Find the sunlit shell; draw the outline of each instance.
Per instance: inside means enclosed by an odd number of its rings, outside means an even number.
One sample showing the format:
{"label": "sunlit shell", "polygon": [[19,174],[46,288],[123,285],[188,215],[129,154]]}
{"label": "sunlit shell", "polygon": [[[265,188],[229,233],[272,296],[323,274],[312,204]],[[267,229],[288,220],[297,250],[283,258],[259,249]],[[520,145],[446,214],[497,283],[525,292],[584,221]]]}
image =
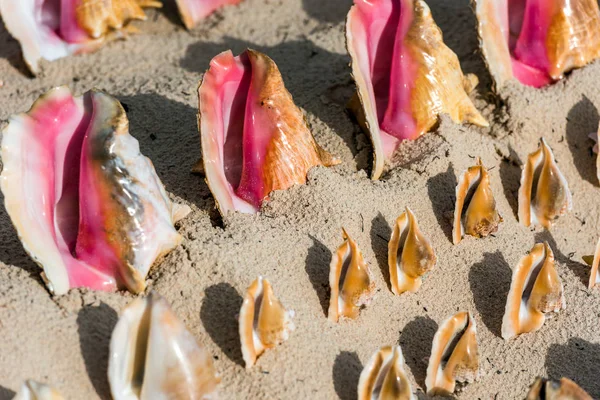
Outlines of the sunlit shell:
{"label": "sunlit shell", "polygon": [[255,364],[258,357],[267,349],[273,348],[287,340],[290,334],[295,328],[293,321],[294,311],[285,309],[281,303],[275,296],[271,285],[268,280],[260,276],[248,287],[239,316],[239,329],[242,353],[246,368],[250,368]]}
{"label": "sunlit shell", "polygon": [[221,7],[228,5],[234,5],[239,3],[243,0],[176,0],[179,12],[186,28],[191,29],[200,21],[208,16]]}
{"label": "sunlit shell", "polygon": [[600,283],[600,276],[598,273],[598,268],[600,264],[600,240],[598,240],[595,251],[593,256],[583,256],[583,260],[591,266],[590,278],[589,279],[588,288],[591,289]]}
{"label": "sunlit shell", "polygon": [[454,215],[453,234],[453,243],[458,244],[462,239],[465,234],[477,237],[485,237],[497,231],[499,223],[503,221],[496,208],[496,203],[491,188],[489,176],[487,169],[483,165],[481,159],[477,157],[476,165],[468,168],[460,177],[456,190],[456,199]]}
{"label": "sunlit shell", "polygon": [[70,288],[83,286],[99,290],[113,290],[117,287],[140,293],[145,287],[145,277],[155,260],[175,247],[182,240],[172,224],[188,213],[189,208],[171,202],[150,160],[140,154],[138,141],[128,133],[128,122],[124,110],[118,100],[100,91],[92,91],[75,98],[67,87],[58,87],[41,96],[28,112],[11,117],[3,135],[1,155],[4,165],[0,181],[6,208],[26,251],[44,270],[42,276],[53,294],[65,294]]}
{"label": "sunlit shell", "polygon": [[544,139],[542,137],[538,150],[530,154],[522,172],[518,198],[519,202],[518,213],[520,223],[527,227],[540,225],[547,229],[551,227],[555,220],[572,209],[572,197],[565,178],[559,170],[552,151]]}
{"label": "sunlit shell", "polygon": [[295,105],[289,92],[285,89],[281,75],[273,60],[261,53],[249,49],[236,58],[229,50],[214,57],[199,87],[199,122],[204,170],[208,184],[222,215],[230,211],[256,213],[271,191],[286,189],[297,184],[305,184],[308,170],[317,165],[332,165],[339,162],[318,146],[307,126],[302,111]]}
{"label": "sunlit shell", "polygon": [[400,346],[390,346],[382,347],[373,355],[365,366],[360,376],[358,387],[358,400],[417,400],[413,394],[411,386],[404,369],[404,358]]}
{"label": "sunlit shell", "polygon": [[520,334],[536,331],[541,328],[546,319],[546,313],[557,312],[565,308],[565,302],[562,283],[555,269],[555,262],[553,253],[547,242],[536,244],[528,255],[524,256],[513,271],[511,284],[507,299],[504,317],[502,323],[502,336],[506,341]]}
{"label": "sunlit shell", "polygon": [[115,327],[111,338],[108,371],[108,377],[113,400],[189,399],[212,399],[220,379],[214,370],[212,358],[197,342],[195,338],[173,312],[166,300],[156,293],[151,293],[148,297],[135,299],[124,311]]}
{"label": "sunlit shell", "polygon": [[0,13],[3,17],[6,28],[16,40],[20,42],[25,62],[34,74],[39,72],[39,63],[41,59],[52,61],[73,54],[95,50],[107,39],[118,37],[122,35],[121,30],[131,19],[147,19],[142,7],[161,7],[161,2],[157,0],[113,0],[109,1],[89,0],[0,0]]}
{"label": "sunlit shell", "polygon": [[432,270],[436,263],[436,257],[430,242],[422,233],[418,226],[416,218],[410,209],[406,206],[406,211],[397,218],[388,247],[388,262],[392,292],[397,295],[401,294],[407,291],[415,293],[420,287],[422,282],[421,276]]}
{"label": "sunlit shell", "polygon": [[328,314],[329,320],[336,322],[341,318],[355,319],[358,315],[361,307],[369,304],[374,294],[375,288],[375,284],[371,272],[367,263],[365,262],[356,242],[349,236],[345,229],[342,228],[344,242],[333,255],[330,267],[329,282],[331,290],[330,302]]}
{"label": "sunlit shell", "polygon": [[468,122],[483,126],[489,125],[471,102],[465,88],[473,89],[473,78],[463,76],[457,56],[443,43],[442,34],[432,17],[429,7],[423,0],[354,0],[354,5],[349,12],[346,24],[347,47],[352,61],[352,72],[357,88],[359,102],[354,102],[353,107],[361,124],[367,129],[373,143],[374,153],[373,179],[378,179],[401,141],[408,139],[415,139],[429,131],[436,125],[440,114],[447,114],[457,123]]}
{"label": "sunlit shell", "polygon": [[475,4],[481,48],[491,74],[498,88],[502,87],[506,82],[514,78],[526,85],[540,87],[562,78],[565,72],[585,65],[600,56],[600,16],[597,0],[474,0]]}
{"label": "sunlit shell", "polygon": [[63,396],[55,389],[48,385],[44,384],[32,380],[28,380],[24,382],[15,398],[12,400],[64,400]]}
{"label": "sunlit shell", "polygon": [[525,400],[592,400],[592,397],[589,395],[573,381],[567,378],[561,378],[560,381],[555,381],[538,377],[532,385]]}

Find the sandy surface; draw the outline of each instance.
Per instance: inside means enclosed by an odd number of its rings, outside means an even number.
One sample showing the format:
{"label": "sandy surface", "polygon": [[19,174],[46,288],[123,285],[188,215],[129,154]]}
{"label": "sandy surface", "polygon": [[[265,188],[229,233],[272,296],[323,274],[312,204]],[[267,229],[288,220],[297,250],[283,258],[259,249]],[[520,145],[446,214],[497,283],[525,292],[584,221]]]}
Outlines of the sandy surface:
{"label": "sandy surface", "polygon": [[[42,92],[65,83],[79,94],[95,86],[110,92],[127,105],[132,134],[141,142],[142,151],[154,161],[159,175],[174,198],[188,203],[194,210],[178,227],[185,241],[150,272],[150,287],[165,296],[194,335],[214,356],[216,367],[222,377],[221,398],[281,398],[354,399],[361,367],[379,346],[401,343],[413,388],[422,399],[426,365],[437,324],[457,310],[473,311],[477,323],[482,377],[457,396],[461,399],[520,399],[536,375],[573,378],[594,397],[600,397],[600,339],[599,330],[600,290],[587,291],[588,268],[580,262],[582,255],[594,252],[600,213],[596,198],[599,189],[588,134],[598,126],[600,62],[574,72],[565,80],[543,91],[510,86],[503,92],[505,103],[489,93],[489,77],[476,50],[475,23],[467,1],[429,0],[432,10],[449,46],[458,54],[464,71],[476,73],[483,83],[474,95],[477,106],[491,122],[489,130],[455,125],[445,118],[437,131],[410,146],[410,161],[378,182],[369,181],[370,143],[343,109],[353,90],[344,43],[343,22],[350,0],[247,0],[241,6],[224,9],[191,32],[184,31],[171,6],[164,12],[152,12],[140,35],[108,45],[95,54],[64,59],[46,66],[46,75],[33,80],[25,75],[17,44],[0,24],[0,129],[12,113],[25,111]],[[230,47],[236,54],[248,46],[267,52],[279,65],[288,89],[305,112],[319,143],[344,161],[339,167],[312,169],[307,185],[274,194],[261,215],[233,215],[222,223],[204,180],[188,172],[200,154],[196,120],[196,85],[212,56]],[[121,310],[133,299],[130,294],[76,290],[53,299],[40,281],[38,267],[25,255],[3,207],[0,216],[0,396],[9,399],[26,377],[54,384],[68,399],[110,398],[106,372],[109,337]],[[538,331],[507,343],[498,336],[512,269],[535,242],[548,239],[558,260],[558,272],[564,283],[567,309]],[[521,163],[543,135],[548,140],[573,193],[574,211],[560,220],[551,232],[532,231],[517,224],[515,210]],[[261,273],[270,279],[283,304],[296,311],[296,330],[284,345],[266,353],[251,371],[243,369],[235,319],[246,287]],[[330,323],[323,312],[328,300],[328,267],[332,252],[341,242],[342,225],[352,234],[373,269],[378,290],[375,298],[355,322]],[[478,155],[490,169],[492,186],[504,221],[495,237],[480,240],[469,238],[453,247],[447,213],[453,209],[455,179],[473,160]],[[438,254],[438,263],[418,293],[395,297],[388,288],[387,249],[390,226],[407,204],[412,208]]]}

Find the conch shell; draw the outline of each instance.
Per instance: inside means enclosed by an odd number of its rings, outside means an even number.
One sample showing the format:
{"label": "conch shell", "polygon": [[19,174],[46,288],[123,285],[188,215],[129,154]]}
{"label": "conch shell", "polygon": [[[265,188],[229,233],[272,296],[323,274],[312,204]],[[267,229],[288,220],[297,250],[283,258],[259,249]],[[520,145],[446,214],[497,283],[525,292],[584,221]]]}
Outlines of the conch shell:
{"label": "conch shell", "polygon": [[562,283],[556,271],[553,252],[547,242],[536,244],[528,255],[523,257],[513,272],[510,290],[508,294],[504,317],[502,323],[502,336],[506,341],[520,334],[536,331],[541,328],[546,318],[545,314],[551,312],[558,312],[565,307],[565,302]]}
{"label": "conch shell", "polygon": [[234,5],[239,3],[243,0],[176,0],[180,15],[187,29],[191,29],[201,20],[205,18],[221,7],[228,5]]}
{"label": "conch shell", "polygon": [[434,337],[425,381],[428,395],[449,395],[454,392],[457,381],[462,383],[475,381],[479,376],[479,360],[475,321],[469,312],[460,312],[442,322]]}
{"label": "conch shell", "polygon": [[83,286],[98,290],[112,290],[118,286],[139,294],[145,287],[145,276],[155,260],[178,245],[181,238],[172,224],[189,212],[189,207],[176,205],[171,202],[150,160],[140,154],[138,141],[129,134],[127,117],[119,101],[103,92],[93,90],[75,98],[67,87],[58,87],[41,96],[27,113],[12,116],[3,134],[1,154],[4,166],[0,181],[7,211],[27,252],[44,270],[42,275],[52,294],[65,294],[70,288]]}
{"label": "conch shell", "polygon": [[525,400],[593,400],[591,396],[589,395],[573,381],[564,377],[559,380],[561,381],[555,381],[539,377],[538,377],[532,385]]}
{"label": "conch shell", "polygon": [[405,212],[400,215],[397,219],[388,246],[388,260],[390,279],[392,292],[397,295],[401,294],[407,291],[415,293],[420,287],[422,282],[421,276],[432,270],[436,263],[436,256],[430,242],[422,233],[418,226],[416,217],[407,206]]}
{"label": "conch shell", "polygon": [[90,0],[0,0],[0,11],[7,29],[15,39],[21,43],[24,60],[33,74],[39,73],[39,63],[41,59],[51,61],[74,54],[96,50],[105,40],[122,35],[122,30],[130,20],[137,19],[145,20],[146,16],[142,7],[162,7],[161,1],[155,0],[112,0],[108,1]]}
{"label": "conch shell", "polygon": [[390,399],[399,400],[417,400],[413,394],[411,386],[404,369],[404,359],[400,345],[382,347],[372,356],[364,368],[360,376],[358,387],[358,400],[386,400]]}
{"label": "conch shell", "polygon": [[584,66],[600,56],[600,14],[596,0],[475,0],[475,9],[478,21],[478,30],[482,51],[495,84],[499,88],[513,78],[528,86],[541,87],[560,79],[570,70]]}
{"label": "conch shell", "polygon": [[290,334],[295,328],[293,321],[294,311],[285,309],[279,300],[275,297],[271,284],[264,277],[259,277],[248,287],[239,316],[239,329],[242,353],[246,368],[252,367],[260,355],[267,349],[273,348],[287,340]]}
{"label": "conch shell", "polygon": [[271,191],[286,189],[297,184],[305,184],[308,170],[317,165],[333,165],[339,162],[321,148],[315,141],[305,122],[302,112],[294,103],[289,92],[285,89],[281,75],[275,63],[264,54],[252,50],[247,50],[236,58],[229,50],[214,57],[199,87],[199,125],[202,149],[202,157],[206,179],[220,212],[224,215],[229,211],[239,211],[247,213],[256,213]]}
{"label": "conch shell", "polygon": [[199,345],[194,337],[172,311],[166,300],[156,293],[151,293],[148,297],[135,299],[124,311],[115,327],[111,338],[108,371],[108,378],[113,400],[187,399],[205,399],[212,398],[220,379],[217,375],[213,366],[212,357]]}
{"label": "conch shell", "polygon": [[344,228],[342,228],[344,242],[337,250],[333,256],[330,266],[329,282],[331,290],[330,303],[328,313],[329,320],[336,322],[341,318],[355,319],[358,315],[361,307],[369,304],[374,294],[375,284],[371,272],[367,263],[365,262],[356,242],[350,237]]}
{"label": "conch shell", "polygon": [[479,156],[476,160],[476,165],[468,168],[460,177],[456,190],[456,199],[454,215],[453,234],[453,243],[457,245],[465,234],[477,237],[485,237],[497,231],[499,223],[503,221],[496,208],[496,203],[491,189],[488,171],[483,165]]}
{"label": "conch shell", "polygon": [[13,400],[64,400],[63,396],[55,389],[48,385],[31,380],[28,380],[23,383],[19,392]]}
{"label": "conch shell", "polygon": [[548,230],[556,219],[572,209],[572,197],[566,180],[558,168],[552,151],[544,139],[542,137],[538,150],[530,154],[522,172],[518,198],[519,203],[518,210],[519,221],[526,227],[540,225]]}
{"label": "conch shell", "polygon": [[473,105],[466,91],[474,88],[474,76],[464,77],[457,56],[443,43],[442,34],[432,17],[429,7],[423,0],[354,0],[354,5],[349,12],[346,24],[347,47],[352,61],[352,72],[357,88],[359,103],[355,101],[352,107],[371,138],[374,150],[373,179],[378,179],[401,141],[415,139],[432,129],[437,123],[440,114],[448,114],[455,123],[467,122],[482,126],[489,125]]}
{"label": "conch shell", "polygon": [[600,283],[600,276],[598,273],[598,268],[600,264],[600,239],[599,239],[596,246],[595,252],[593,256],[583,256],[583,260],[589,265],[591,265],[591,269],[589,281],[588,288],[591,289]]}

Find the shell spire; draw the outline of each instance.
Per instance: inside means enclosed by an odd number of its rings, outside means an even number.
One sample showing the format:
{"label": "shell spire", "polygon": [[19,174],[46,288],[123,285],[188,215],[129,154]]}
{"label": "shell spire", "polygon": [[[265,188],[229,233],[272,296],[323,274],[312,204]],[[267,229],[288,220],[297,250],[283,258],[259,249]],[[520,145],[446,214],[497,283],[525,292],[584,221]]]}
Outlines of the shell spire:
{"label": "shell spire", "polygon": [[555,267],[554,255],[548,243],[537,243],[528,255],[523,257],[513,272],[512,279],[502,323],[502,336],[506,341],[523,333],[532,332],[541,328],[545,321],[545,313],[558,312],[565,308],[565,302],[562,283]]}
{"label": "shell spire", "polygon": [[572,209],[572,197],[567,183],[556,162],[552,151],[544,139],[542,138],[538,149],[529,155],[527,162],[523,168],[518,196],[518,212],[519,220],[525,227],[540,225],[548,230],[555,220]]}
{"label": "shell spire", "polygon": [[404,368],[404,359],[400,345],[382,347],[371,357],[361,373],[358,385],[358,400],[385,400],[389,399],[400,400],[416,400]]}
{"label": "shell spire", "polygon": [[436,257],[430,241],[425,237],[419,228],[416,218],[408,206],[406,210],[397,218],[391,238],[388,245],[388,260],[391,288],[393,293],[397,295],[401,294],[407,291],[415,293],[420,287],[422,282],[421,277],[433,269],[436,263]]}
{"label": "shell spire", "polygon": [[250,286],[246,293],[239,316],[239,329],[243,358],[247,368],[252,367],[260,355],[267,349],[273,348],[287,340],[290,334],[295,328],[293,321],[294,311],[286,310],[279,300],[275,297],[272,287],[268,280],[259,276]]}
{"label": "shell spire", "polygon": [[13,400],[64,400],[63,396],[54,388],[46,384],[41,383],[31,380],[26,380],[22,385],[17,395]]}
{"label": "shell spire", "polygon": [[454,215],[453,232],[452,236],[454,244],[458,244],[462,239],[465,234],[477,237],[485,237],[497,231],[499,223],[503,221],[496,208],[496,202],[492,193],[488,171],[483,165],[481,159],[477,157],[475,166],[469,167],[460,177],[456,190],[456,199]]}

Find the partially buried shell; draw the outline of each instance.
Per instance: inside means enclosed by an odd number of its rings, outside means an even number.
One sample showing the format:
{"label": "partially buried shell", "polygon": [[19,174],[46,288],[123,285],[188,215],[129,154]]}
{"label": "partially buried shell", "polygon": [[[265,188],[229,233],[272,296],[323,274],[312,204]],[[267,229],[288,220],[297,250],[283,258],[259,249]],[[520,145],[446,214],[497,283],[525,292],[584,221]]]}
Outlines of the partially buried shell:
{"label": "partially buried shell", "polygon": [[145,290],[145,276],[155,260],[175,247],[182,240],[172,224],[189,212],[189,208],[171,202],[150,160],[140,154],[138,141],[129,134],[127,117],[119,101],[105,93],[94,90],[75,98],[67,87],[58,87],[41,96],[28,112],[11,117],[3,134],[1,155],[4,165],[0,181],[6,209],[27,252],[44,270],[42,276],[53,294],[65,294],[70,288],[82,286],[102,290],[126,288],[135,293]]}
{"label": "partially buried shell", "polygon": [[199,345],[194,337],[172,311],[166,300],[156,293],[151,293],[148,297],[135,299],[124,311],[115,327],[111,338],[108,371],[108,377],[113,400],[188,399],[208,399],[212,397],[220,380],[217,375],[213,366],[212,357]]}
{"label": "partially buried shell", "polygon": [[356,242],[349,235],[342,227],[344,242],[333,255],[330,267],[329,282],[331,290],[330,303],[328,313],[329,320],[336,322],[341,318],[355,319],[358,315],[361,307],[367,305],[371,300],[374,294],[375,286],[371,272],[367,263],[365,262]]}
{"label": "partially buried shell", "polygon": [[600,283],[600,275],[598,274],[598,270],[600,263],[600,238],[596,244],[595,253],[591,256],[583,256],[583,260],[589,265],[591,266],[590,276],[588,284],[588,288],[591,289]]}
{"label": "partially buried shell", "polygon": [[565,72],[585,65],[600,56],[600,16],[597,0],[475,0],[475,8],[478,21],[478,30],[482,51],[495,84],[499,89],[509,80],[516,79],[523,84],[536,87],[544,86],[562,78]]}
{"label": "partially buried shell", "polygon": [[565,178],[559,169],[552,151],[544,139],[542,137],[538,150],[530,154],[522,172],[520,186],[518,194],[518,214],[520,223],[527,227],[539,225],[547,229],[551,227],[555,220],[572,209],[572,197]]}
{"label": "partially buried shell", "polygon": [[434,337],[425,381],[428,395],[449,395],[453,393],[457,382],[464,383],[475,381],[479,376],[479,359],[475,321],[469,312],[460,312],[442,322]]}
{"label": "partially buried shell", "polygon": [[198,90],[199,100],[199,123],[204,171],[207,182],[222,215],[230,211],[253,213],[258,211],[262,203],[273,190],[283,190],[297,184],[305,184],[308,169],[320,165],[330,166],[339,162],[317,144],[306,124],[302,112],[294,103],[290,93],[286,90],[280,73],[275,63],[268,56],[249,49],[236,58],[230,51],[223,52],[212,59],[209,70],[205,74]]}
{"label": "partially buried shell", "polygon": [[477,237],[485,237],[497,231],[499,223],[503,221],[496,208],[496,203],[491,189],[489,175],[487,169],[483,165],[479,156],[476,160],[476,165],[468,168],[460,177],[456,190],[456,199],[454,215],[453,232],[453,243],[457,245],[465,234]]}
{"label": "partially buried shell", "polygon": [[547,242],[536,244],[528,255],[524,256],[513,271],[511,284],[507,299],[504,317],[502,323],[502,336],[506,341],[523,333],[532,332],[541,328],[545,321],[547,313],[554,312],[556,313],[565,308],[565,302],[562,283],[556,271],[554,256]]}
{"label": "partially buried shell", "polygon": [[538,377],[532,385],[525,400],[592,400],[592,397],[589,395],[573,381],[567,378],[561,378],[560,381],[556,381]]}
{"label": "partially buried shell", "polygon": [[407,291],[415,293],[420,287],[422,282],[421,277],[425,274],[433,269],[436,263],[436,257],[430,242],[423,234],[418,226],[416,217],[407,206],[405,212],[400,215],[396,221],[388,247],[388,262],[392,292],[397,295],[401,294]]}
{"label": "partially buried shell", "polygon": [[365,366],[360,376],[358,387],[358,400],[414,400],[417,398],[413,395],[411,386],[404,369],[404,358],[400,346],[390,346],[382,347],[373,355]]}
{"label": "partially buried shell", "polygon": [[28,380],[24,382],[15,398],[12,400],[63,400],[63,396],[55,389],[48,385],[31,380]]}
{"label": "partially buried shell", "polygon": [[142,7],[162,7],[161,1],[155,0],[113,0],[109,1],[87,0],[0,0],[0,11],[7,29],[15,39],[20,42],[25,62],[34,74],[39,72],[39,62],[43,59],[51,61],[77,53],[92,51],[99,47],[105,40],[119,36],[122,30],[131,19],[147,19]]}
{"label": "partially buried shell", "polygon": [[349,13],[346,24],[347,47],[352,61],[352,74],[356,83],[358,97],[352,106],[360,122],[370,135],[374,150],[373,180],[379,178],[401,141],[408,139],[415,139],[432,129],[437,123],[440,114],[448,114],[455,123],[467,122],[482,126],[489,125],[473,105],[465,89],[471,90],[474,86],[474,76],[464,77],[457,56],[444,44],[441,31],[435,23],[427,4],[421,0],[354,0],[354,4]]}
{"label": "partially buried shell", "polygon": [[239,3],[244,0],[176,0],[179,12],[184,23],[187,29],[192,29],[198,22],[207,17],[215,11],[220,8],[227,5],[234,5]]}
{"label": "partially buried shell", "polygon": [[272,287],[268,280],[260,276],[251,284],[246,293],[239,316],[239,326],[242,354],[247,368],[253,367],[258,357],[267,349],[273,348],[287,340],[290,334],[295,328],[293,321],[294,311],[286,310],[279,300],[275,297]]}

